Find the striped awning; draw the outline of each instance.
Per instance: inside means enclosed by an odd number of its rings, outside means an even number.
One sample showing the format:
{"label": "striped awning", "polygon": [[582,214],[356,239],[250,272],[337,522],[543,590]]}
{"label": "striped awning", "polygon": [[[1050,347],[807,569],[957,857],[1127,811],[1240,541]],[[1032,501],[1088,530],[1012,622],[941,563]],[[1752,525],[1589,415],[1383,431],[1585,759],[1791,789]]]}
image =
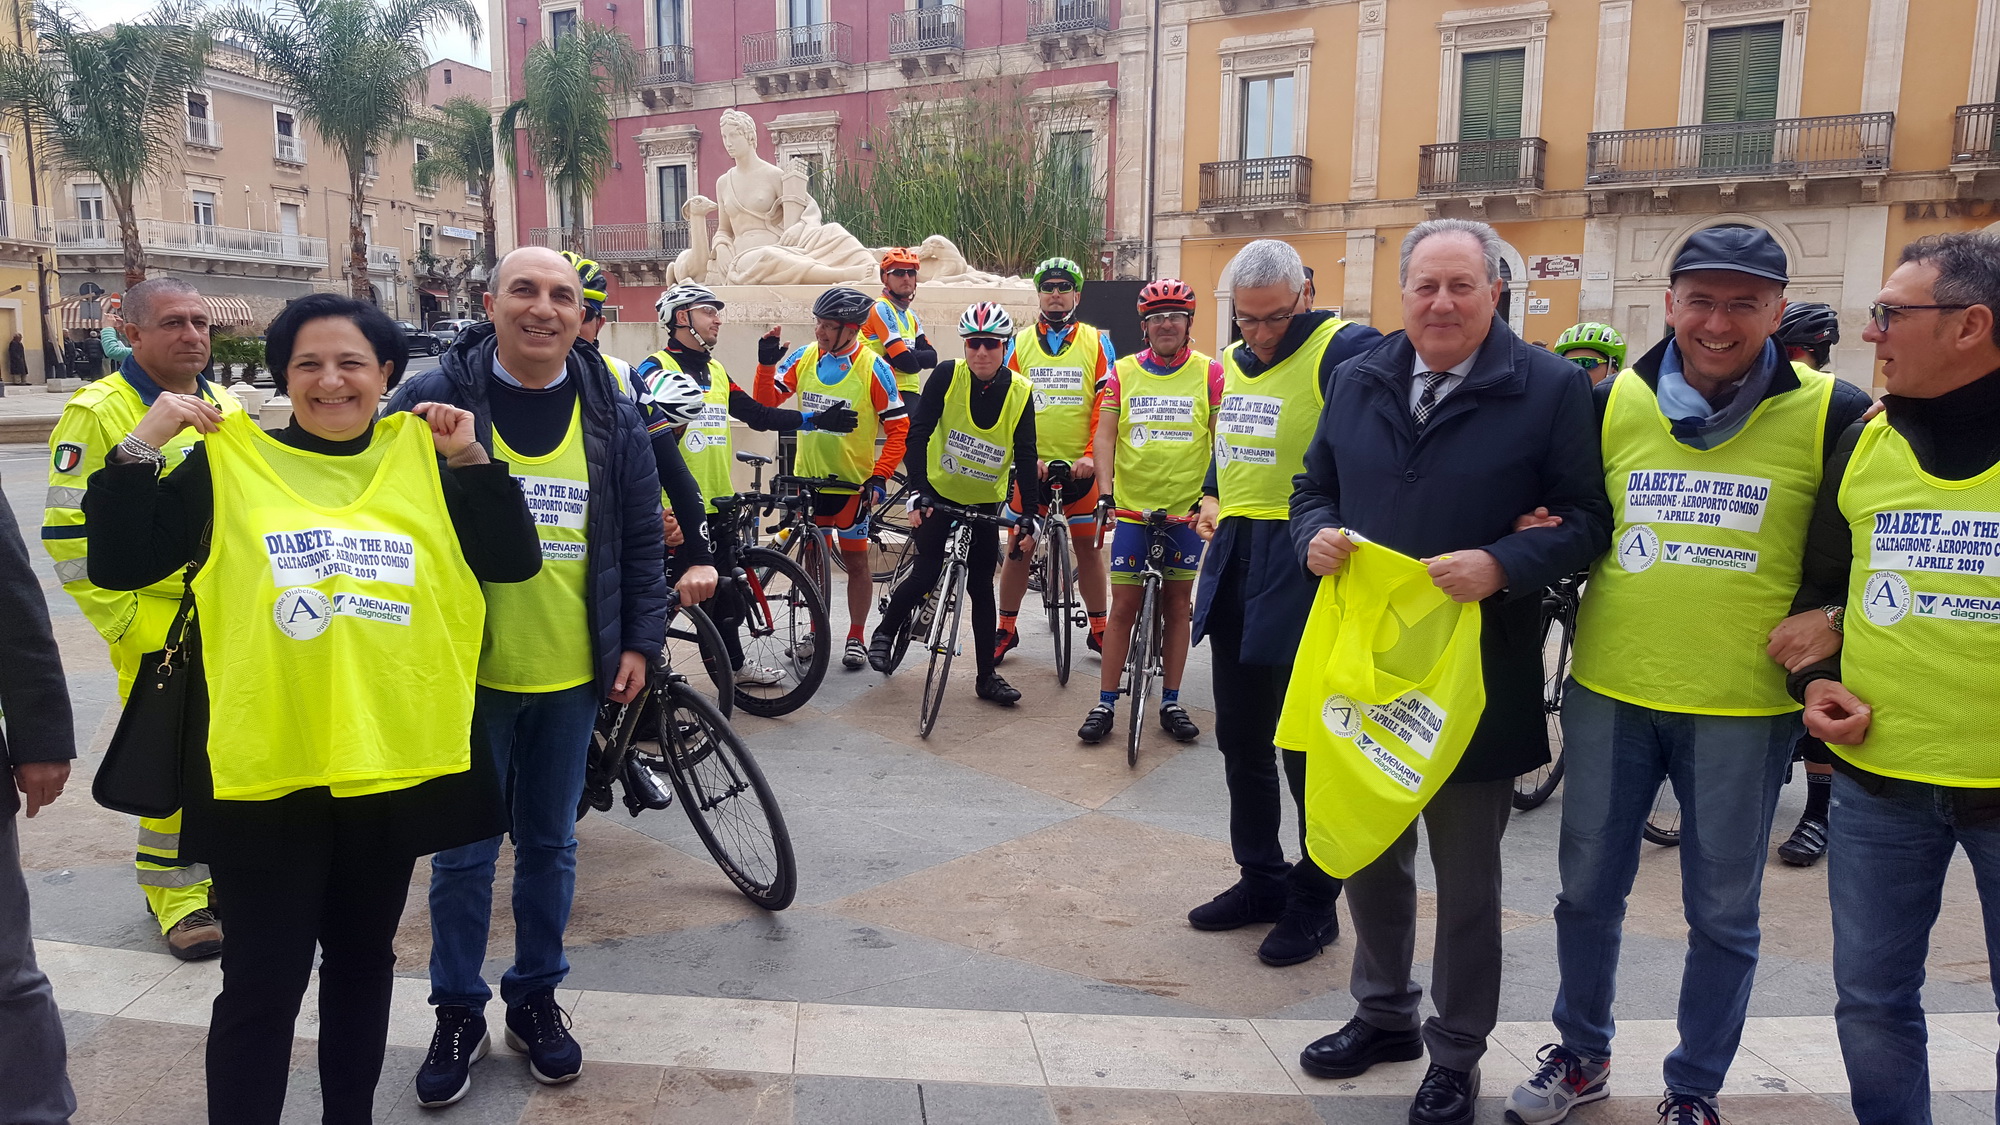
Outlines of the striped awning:
{"label": "striped awning", "polygon": [[[85,297],[72,295],[59,302],[64,330],[97,330],[102,326],[101,311],[105,302],[103,298],[88,304]],[[255,318],[246,299],[234,296],[204,296],[203,300],[208,309],[211,321],[219,325],[239,325],[252,323]],[[85,315],[91,309],[100,310],[100,315]]]}
{"label": "striped awning", "polygon": [[203,300],[208,307],[211,321],[216,324],[235,325],[248,324],[254,319],[247,301],[241,297],[227,296],[204,296]]}

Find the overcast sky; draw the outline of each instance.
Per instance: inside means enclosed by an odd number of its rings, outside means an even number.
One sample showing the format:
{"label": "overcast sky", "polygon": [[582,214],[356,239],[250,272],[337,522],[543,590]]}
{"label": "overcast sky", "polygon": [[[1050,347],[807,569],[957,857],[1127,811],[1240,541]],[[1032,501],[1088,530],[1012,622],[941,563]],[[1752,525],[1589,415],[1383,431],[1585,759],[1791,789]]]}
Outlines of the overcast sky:
{"label": "overcast sky", "polygon": [[[479,45],[475,48],[465,35],[455,30],[448,35],[434,38],[431,45],[434,58],[452,58],[484,67],[488,66],[487,42],[483,32]],[[158,0],[92,0],[84,9],[86,18],[98,25],[130,19],[151,9]],[[474,0],[483,28],[487,15],[487,7],[483,0]]]}

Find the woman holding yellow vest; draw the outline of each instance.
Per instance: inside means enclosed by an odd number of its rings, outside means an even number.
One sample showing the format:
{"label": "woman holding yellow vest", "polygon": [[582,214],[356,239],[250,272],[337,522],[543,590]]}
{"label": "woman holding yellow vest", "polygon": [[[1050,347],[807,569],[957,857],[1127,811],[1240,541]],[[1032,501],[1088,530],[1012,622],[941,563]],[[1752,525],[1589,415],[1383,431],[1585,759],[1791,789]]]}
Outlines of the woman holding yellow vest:
{"label": "woman holding yellow vest", "polygon": [[[890,599],[868,647],[869,662],[877,671],[890,672],[893,638],[916,604],[939,580],[953,519],[924,517],[930,497],[995,514],[1006,497],[1011,470],[1036,463],[1036,421],[1032,385],[1026,377],[1005,367],[1005,353],[1014,328],[1008,312],[993,302],[980,302],[968,308],[959,322],[967,359],[938,365],[927,381],[912,424],[906,474],[918,497],[910,514],[917,560]],[[978,697],[1010,706],[1021,697],[996,671],[994,573],[998,560],[998,536],[993,526],[974,526],[967,589],[971,600]],[[1031,551],[1033,521],[1022,532]]]}
{"label": "woman holding yellow vest", "polygon": [[[320,1077],[326,1122],[369,1122],[386,1041],[396,931],[416,857],[491,836],[506,827],[491,759],[469,752],[473,689],[485,611],[480,582],[521,582],[540,570],[542,553],[530,512],[506,465],[487,461],[468,412],[433,402],[377,422],[374,410],[407,361],[402,332],[375,307],[343,296],[315,295],[293,303],[268,329],[267,350],[278,388],[293,401],[293,425],[272,435],[193,396],[163,394],[91,482],[87,498],[91,581],[108,589],[137,589],[194,564],[193,597],[207,691],[194,693],[206,731],[185,763],[183,849],[211,866],[230,929],[230,946],[207,1046],[211,1122],[276,1122],[282,1113],[298,1006],[320,949]],[[160,476],[158,442],[190,426],[207,437],[172,475]]]}

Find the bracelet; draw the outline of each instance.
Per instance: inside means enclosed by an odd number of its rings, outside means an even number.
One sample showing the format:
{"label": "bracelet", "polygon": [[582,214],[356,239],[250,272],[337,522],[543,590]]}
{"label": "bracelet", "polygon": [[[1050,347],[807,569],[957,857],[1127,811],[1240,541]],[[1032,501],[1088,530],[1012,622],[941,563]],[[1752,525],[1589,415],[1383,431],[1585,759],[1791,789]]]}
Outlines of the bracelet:
{"label": "bracelet", "polygon": [[1843,627],[1845,608],[1841,606],[1831,605],[1820,606],[1820,610],[1826,617],[1829,625],[1835,632],[1840,633],[1845,632]]}
{"label": "bracelet", "polygon": [[157,469],[165,466],[166,458],[162,451],[129,433],[122,439],[117,448],[138,461],[149,463]]}

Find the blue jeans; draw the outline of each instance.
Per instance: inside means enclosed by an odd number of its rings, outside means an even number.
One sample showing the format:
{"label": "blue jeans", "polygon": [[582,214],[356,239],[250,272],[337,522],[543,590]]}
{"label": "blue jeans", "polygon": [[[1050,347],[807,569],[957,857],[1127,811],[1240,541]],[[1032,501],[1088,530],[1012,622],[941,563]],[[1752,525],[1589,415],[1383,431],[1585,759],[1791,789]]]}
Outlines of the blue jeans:
{"label": "blue jeans", "polygon": [[1925,1015],[1920,999],[1930,934],[1939,913],[1943,886],[1956,847],[1963,846],[1971,862],[1980,899],[1991,970],[2000,978],[2000,818],[1962,825],[1955,819],[1950,790],[1929,784],[1886,778],[1882,791],[1876,794],[1838,770],[1834,776],[1829,823],[1829,887],[1834,937],[1833,966],[1838,995],[1835,1016],[1855,1114],[1861,1125],[1927,1125],[1932,1120]]}
{"label": "blue jeans", "polygon": [[1679,855],[1689,939],[1678,1010],[1681,1042],[1663,1063],[1668,1090],[1715,1098],[1739,1045],[1758,958],[1761,884],[1775,804],[1800,726],[1797,714],[1760,717],[1710,716],[1658,711],[1609,698],[1570,682],[1562,711],[1565,770],[1559,859],[1562,887],[1555,910],[1560,982],[1552,1017],[1566,1047],[1587,1058],[1609,1059],[1615,1027],[1612,1013],[1623,918],[1638,864],[1643,829],[1663,778],[1670,781],[1681,808]]}
{"label": "blue jeans", "polygon": [[[594,684],[545,693],[518,693],[478,687],[473,725],[474,752],[490,751],[505,786],[515,850],[512,902],[516,933],[514,965],[502,977],[501,997],[510,1007],[532,992],[557,987],[569,971],[562,944],[575,889],[575,817],[583,786],[589,741],[601,698]],[[430,964],[431,1004],[482,1008],[492,994],[482,975],[489,932],[495,869],[501,836],[435,854],[429,897],[433,946]]]}

